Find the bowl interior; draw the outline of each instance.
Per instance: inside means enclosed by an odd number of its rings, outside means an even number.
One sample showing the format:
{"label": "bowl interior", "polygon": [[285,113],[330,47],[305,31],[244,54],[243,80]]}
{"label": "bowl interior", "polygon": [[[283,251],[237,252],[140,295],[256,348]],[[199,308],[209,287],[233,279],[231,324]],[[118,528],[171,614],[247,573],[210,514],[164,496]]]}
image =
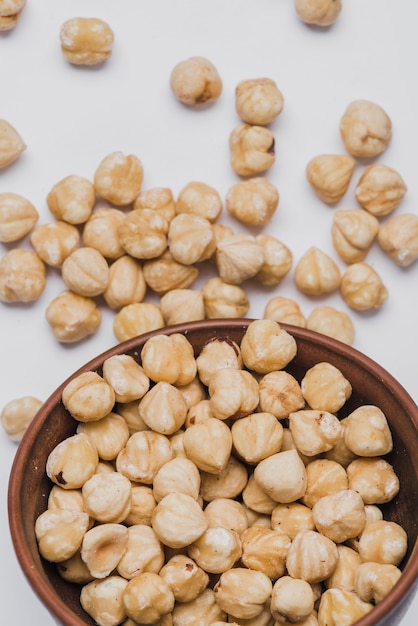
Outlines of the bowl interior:
{"label": "bowl interior", "polygon": [[[40,557],[34,532],[35,519],[46,509],[51,484],[45,473],[46,459],[56,444],[75,432],[76,424],[61,402],[61,392],[68,381],[83,371],[91,370],[101,373],[101,367],[105,359],[115,354],[129,354],[139,361],[141,348],[147,339],[154,334],[181,332],[187,336],[197,355],[207,341],[214,337],[226,337],[239,343],[251,319],[216,320],[177,325],[146,334],[117,345],[83,366],[61,385],[42,406],[19,446],[10,475],[9,490],[9,518],[12,539],[19,562],[34,591],[56,619],[66,626],[79,626],[95,623],[82,609],[79,600],[80,588],[63,580],[58,574],[55,567]],[[362,404],[374,404],[380,407],[388,419],[394,442],[394,450],[387,458],[400,478],[401,488],[396,498],[384,506],[384,518],[401,524],[408,534],[408,551],[401,566],[404,571],[401,579],[389,595],[368,615],[357,623],[361,626],[370,626],[374,624],[396,624],[395,617],[406,610],[418,572],[417,524],[418,484],[418,408],[403,387],[386,371],[373,361],[349,346],[314,332],[296,327],[280,324],[296,338],[298,348],[296,358],[285,368],[300,381],[307,368],[321,361],[327,361],[339,368],[352,384],[353,390],[352,396],[338,415],[343,417]]]}

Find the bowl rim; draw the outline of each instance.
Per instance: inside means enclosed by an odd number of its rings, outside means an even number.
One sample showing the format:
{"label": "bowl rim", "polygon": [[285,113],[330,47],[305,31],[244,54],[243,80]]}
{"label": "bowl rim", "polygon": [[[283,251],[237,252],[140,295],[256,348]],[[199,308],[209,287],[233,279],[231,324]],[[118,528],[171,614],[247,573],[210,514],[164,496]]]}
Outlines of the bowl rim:
{"label": "bowl rim", "polygon": [[[46,421],[51,410],[61,398],[62,391],[69,381],[84,371],[99,369],[104,360],[112,355],[134,350],[152,336],[164,334],[183,333],[186,337],[190,331],[209,330],[228,332],[228,329],[235,330],[240,329],[244,331],[255,318],[222,318],[175,324],[150,331],[114,345],[88,361],[67,377],[47,398],[28,427],[18,447],[10,470],[7,500],[10,535],[18,562],[29,584],[40,600],[53,616],[67,626],[85,626],[86,622],[68,610],[63,600],[56,594],[55,590],[38,571],[25,544],[25,536],[20,521],[18,495],[24,488],[23,469],[26,457],[41,427]],[[324,346],[332,352],[336,352],[343,357],[361,364],[378,379],[384,380],[391,393],[395,395],[406,408],[418,433],[418,406],[403,386],[386,369],[356,348],[324,334],[305,328],[280,322],[280,327],[292,334],[295,338]],[[372,626],[390,615],[405,596],[409,595],[411,601],[418,586],[418,539],[399,580],[389,594],[366,615],[356,622],[356,626]]]}

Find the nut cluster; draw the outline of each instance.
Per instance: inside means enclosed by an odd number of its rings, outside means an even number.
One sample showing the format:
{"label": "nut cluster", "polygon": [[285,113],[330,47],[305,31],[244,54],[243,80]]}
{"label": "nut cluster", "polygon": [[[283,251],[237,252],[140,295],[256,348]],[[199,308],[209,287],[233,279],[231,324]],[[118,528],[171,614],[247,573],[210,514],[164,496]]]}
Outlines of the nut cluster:
{"label": "nut cluster", "polygon": [[[102,158],[91,179],[72,173],[53,185],[45,201],[55,221],[37,226],[38,212],[28,199],[11,193],[0,194],[0,241],[17,242],[27,235],[35,252],[10,250],[0,260],[0,299],[7,303],[35,301],[43,293],[49,266],[60,269],[65,289],[47,305],[45,315],[55,338],[61,342],[76,342],[97,331],[102,319],[98,297],[115,311],[113,330],[118,341],[170,324],[208,318],[245,316],[251,304],[241,284],[252,279],[266,286],[278,286],[293,268],[293,254],[286,244],[272,234],[237,232],[219,222],[224,208],[239,223],[256,228],[268,226],[279,205],[279,192],[265,174],[274,162],[275,138],[269,125],[283,112],[284,96],[270,77],[240,80],[235,89],[235,109],[242,122],[232,130],[229,140],[232,170],[246,178],[232,185],[223,198],[215,188],[201,181],[191,181],[180,190],[176,199],[169,187],[143,189],[144,168],[138,156],[117,151]],[[348,267],[343,271],[329,255],[312,244],[294,266],[294,283],[303,294],[316,297],[339,291],[346,305],[356,311],[379,309],[389,294],[378,272],[365,261],[375,239],[393,261],[404,268],[418,259],[417,215],[396,215],[381,226],[379,219],[396,210],[406,191],[406,184],[394,169],[378,163],[365,167],[354,192],[361,209],[335,211],[331,232],[334,249]],[[340,121],[341,136],[349,155],[323,154],[311,159],[306,168],[306,177],[318,197],[328,204],[335,204],[347,193],[356,165],[356,157],[375,157],[386,148],[391,138],[391,121],[380,105],[359,99],[348,106]],[[73,64],[90,64],[102,62],[110,54],[114,36],[108,25],[96,18],[75,18],[64,23],[61,32],[64,53]],[[169,80],[175,96],[188,106],[215,101],[222,93],[222,82],[214,65],[204,57],[193,57],[176,65]],[[273,297],[266,305],[266,318],[306,326],[349,343],[354,342],[354,327],[347,314],[328,307],[315,307],[307,321],[296,305],[281,297]],[[4,119],[0,128],[0,162],[7,166],[26,148],[17,132]],[[320,11],[322,24],[339,13],[340,3],[297,3],[297,11]],[[204,263],[218,273],[198,290],[192,289]],[[161,299],[158,304],[144,301],[155,294]]]}
{"label": "nut cluster", "polygon": [[[0,194],[0,240],[15,243],[28,234],[33,250],[10,249],[0,260],[0,299],[4,302],[26,302],[38,299],[44,290],[49,268],[57,268],[61,274],[65,289],[48,303],[45,314],[54,336],[60,342],[76,342],[97,331],[102,319],[98,298],[102,298],[115,313],[113,331],[119,341],[169,324],[208,318],[245,316],[249,308],[249,300],[241,284],[250,278],[267,285],[278,285],[292,268],[292,253],[284,243],[272,235],[235,233],[218,222],[224,203],[217,190],[203,182],[193,181],[181,189],[176,200],[170,188],[142,189],[143,167],[139,157],[114,151],[98,164],[92,180],[74,174],[68,175],[53,185],[46,198],[48,208],[55,220],[37,226],[39,214],[30,201],[14,193]],[[243,223],[256,226],[268,224],[278,206],[279,194],[274,185],[264,177],[255,177],[233,185],[228,191],[225,202],[229,213]],[[205,263],[219,275],[208,279],[199,291],[190,288],[198,277],[200,264]],[[152,292],[160,297],[159,304],[144,301]]]}
{"label": "nut cluster", "polygon": [[[378,271],[366,262],[366,258],[375,241],[393,262],[402,267],[406,267],[418,260],[418,239],[417,232],[418,216],[413,213],[390,215],[397,209],[406,193],[407,187],[401,175],[393,168],[380,162],[365,166],[354,188],[354,196],[361,208],[335,210],[331,231],[333,246],[340,259],[348,265],[342,273],[332,260],[320,251],[308,250],[298,262],[295,272],[295,281],[300,290],[308,294],[321,294],[328,288],[332,291],[338,289],[345,303],[351,308],[358,311],[379,309],[387,298],[388,292]],[[311,159],[306,166],[306,179],[315,193],[325,204],[334,205],[341,200],[349,188],[357,163],[356,158],[368,159],[377,157],[386,150],[392,138],[392,123],[387,113],[379,104],[365,100],[355,100],[348,105],[340,120],[340,135],[348,154],[321,154]]]}
{"label": "nut cluster", "polygon": [[352,392],[350,383],[332,363],[315,363],[298,381],[288,369],[298,350],[294,338],[275,321],[265,319],[250,322],[239,345],[220,335],[206,343],[196,357],[186,335],[158,333],[144,343],[136,359],[126,354],[106,358],[101,371],[79,374],[65,385],[61,400],[74,421],[75,433],[57,444],[49,455],[45,469],[52,485],[46,510],[36,519],[35,531],[41,556],[53,563],[64,580],[81,585],[80,604],[99,626],[111,623],[209,623],[221,624],[245,622],[327,624],[330,614],[343,617],[351,625],[387,595],[401,575],[400,564],[407,550],[407,536],[401,525],[384,519],[380,505],[393,500],[401,486],[393,468],[385,458],[392,448],[392,436],[384,413],[375,405],[361,405],[338,418]]}

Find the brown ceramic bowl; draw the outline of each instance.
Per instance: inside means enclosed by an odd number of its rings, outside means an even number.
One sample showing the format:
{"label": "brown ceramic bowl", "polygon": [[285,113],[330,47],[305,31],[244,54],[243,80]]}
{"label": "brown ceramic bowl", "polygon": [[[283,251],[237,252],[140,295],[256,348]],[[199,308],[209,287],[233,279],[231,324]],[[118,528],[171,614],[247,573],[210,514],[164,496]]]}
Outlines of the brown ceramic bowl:
{"label": "brown ceramic bowl", "polygon": [[[115,354],[127,353],[138,359],[144,342],[154,334],[180,332],[185,333],[198,355],[204,344],[213,337],[227,337],[239,343],[249,323],[249,319],[206,321],[174,326],[140,336],[120,344],[93,359],[77,371],[54,392],[41,408],[26,433],[17,451],[10,477],[9,490],[9,513],[11,536],[20,565],[35,592],[59,624],[66,626],[83,626],[95,623],[83,610],[79,601],[80,587],[61,580],[53,565],[40,558],[34,533],[34,526],[37,516],[45,510],[51,485],[45,473],[46,460],[50,452],[57,443],[75,432],[75,423],[63,407],[61,395],[64,386],[72,378],[83,371],[92,370],[100,372],[105,359]],[[391,375],[376,363],[354,349],[318,333],[283,324],[282,326],[296,338],[298,348],[297,356],[286,369],[300,380],[305,370],[320,361],[328,361],[340,369],[352,384],[353,394],[340,414],[346,414],[361,404],[369,403],[379,406],[386,415],[393,435],[394,449],[388,459],[400,478],[401,489],[397,497],[384,507],[384,517],[402,524],[408,535],[409,543],[407,554],[400,566],[403,571],[401,578],[387,597],[366,616],[357,622],[357,626],[394,626],[400,622],[413,596],[418,573],[418,544],[417,540],[418,508],[418,408],[406,391]]]}

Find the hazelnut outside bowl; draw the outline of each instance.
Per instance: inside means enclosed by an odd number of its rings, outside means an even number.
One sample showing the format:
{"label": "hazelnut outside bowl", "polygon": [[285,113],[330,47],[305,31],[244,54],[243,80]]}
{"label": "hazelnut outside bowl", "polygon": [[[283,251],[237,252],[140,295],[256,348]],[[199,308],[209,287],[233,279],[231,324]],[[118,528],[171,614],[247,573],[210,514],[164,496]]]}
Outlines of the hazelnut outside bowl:
{"label": "hazelnut outside bowl", "polygon": [[[92,370],[101,373],[101,367],[105,359],[112,355],[127,353],[138,359],[142,346],[149,337],[158,334],[185,333],[197,355],[206,342],[213,337],[226,337],[239,343],[251,319],[222,319],[176,325],[145,334],[119,344],[93,359],[68,378],[45,402],[28,428],[18,448],[10,476],[8,501],[11,536],[19,563],[31,586],[58,624],[65,626],[82,626],[95,623],[83,610],[79,601],[80,588],[61,579],[53,564],[44,561],[39,555],[34,532],[35,519],[46,507],[51,484],[45,473],[46,459],[56,443],[75,433],[75,422],[66,411],[61,401],[62,390],[69,380],[84,371]],[[384,517],[402,525],[408,534],[408,551],[400,566],[403,571],[401,578],[386,598],[367,615],[357,622],[355,626],[394,626],[400,622],[414,594],[418,577],[418,543],[417,539],[418,509],[418,407],[402,386],[385,370],[365,355],[350,347],[316,332],[282,324],[296,339],[298,350],[295,358],[286,369],[299,379],[306,369],[321,361],[327,361],[338,367],[351,382],[353,389],[352,396],[340,413],[347,414],[361,404],[369,403],[379,406],[386,415],[393,435],[394,448],[388,459],[400,478],[400,492],[393,501],[384,506]]]}

